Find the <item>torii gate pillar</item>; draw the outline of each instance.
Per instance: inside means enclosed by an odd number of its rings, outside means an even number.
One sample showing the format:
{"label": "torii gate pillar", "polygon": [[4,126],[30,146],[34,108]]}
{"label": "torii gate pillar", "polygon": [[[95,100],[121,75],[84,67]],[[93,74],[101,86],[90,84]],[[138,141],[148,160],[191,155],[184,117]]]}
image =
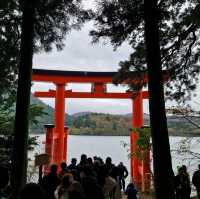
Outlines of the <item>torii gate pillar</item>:
{"label": "torii gate pillar", "polygon": [[56,89],[55,108],[55,112],[54,116],[55,120],[54,139],[53,148],[52,163],[59,165],[60,165],[60,163],[64,161],[64,149],[63,151],[64,147],[65,132],[64,128],[65,118],[65,84],[56,84]]}
{"label": "torii gate pillar", "polygon": [[[131,175],[132,179],[136,184],[136,185],[140,186],[141,182],[141,178],[139,170],[139,160],[136,154],[137,150],[137,145],[138,133],[134,131],[135,132],[131,132],[130,138],[131,158]],[[143,125],[143,101],[142,92],[140,91],[137,96],[133,99],[133,115],[132,120],[133,124],[133,128],[141,128]]]}
{"label": "torii gate pillar", "polygon": [[64,132],[65,130],[64,139],[64,143],[63,156],[63,161],[66,162],[67,162],[67,154],[68,150],[67,152],[68,142],[68,132],[69,128],[66,126],[65,125]]}

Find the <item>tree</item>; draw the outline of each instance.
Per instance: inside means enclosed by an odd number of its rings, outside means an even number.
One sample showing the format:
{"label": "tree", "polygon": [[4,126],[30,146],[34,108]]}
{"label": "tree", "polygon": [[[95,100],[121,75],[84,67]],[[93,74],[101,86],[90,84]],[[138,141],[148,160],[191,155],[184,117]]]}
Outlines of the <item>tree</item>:
{"label": "tree", "polygon": [[[0,106],[0,158],[1,164],[3,164],[9,168],[11,168],[10,167],[12,163],[12,155],[13,137],[14,115],[14,111],[13,107],[5,110],[3,105],[3,107]],[[30,127],[38,125],[38,122],[40,118],[47,114],[48,113],[44,112],[43,107],[33,104],[30,105],[29,125]],[[37,142],[36,137],[29,137],[28,142],[28,148],[29,150],[33,150],[35,145],[37,145]]]}
{"label": "tree", "polygon": [[[195,0],[188,1],[184,0],[158,0],[159,17],[160,21],[159,22],[160,44],[162,69],[168,69],[170,72],[171,78],[167,85],[165,92],[169,98],[177,99],[178,100],[182,98],[182,100],[189,99],[190,95],[190,91],[195,89],[200,67],[197,64],[199,59],[200,51],[199,44],[200,40],[199,34],[200,22],[198,14],[200,10],[200,3]],[[120,61],[120,68],[118,76],[115,79],[121,82],[129,77],[137,78],[141,81],[147,69],[146,60],[146,55],[144,39],[144,16],[143,1],[134,0],[134,1],[127,0],[107,1],[105,0],[99,3],[99,8],[96,14],[96,29],[90,33],[93,37],[93,41],[95,42],[99,40],[99,38],[109,38],[115,49],[121,45],[125,41],[132,45],[133,51],[128,61]],[[130,87],[134,90],[140,88],[144,84],[139,80],[137,85],[129,81]],[[134,75],[131,71],[139,71],[141,75]]]}
{"label": "tree", "polygon": [[[195,58],[188,55],[184,57],[184,52],[179,53],[181,47],[189,48],[189,53],[193,46],[193,42],[190,34],[186,34],[187,42],[183,42],[183,36],[185,32],[178,34],[178,38],[182,38],[178,46],[176,41],[177,35],[175,34],[174,25],[178,33],[178,27],[184,29],[186,13],[191,16],[195,8],[190,5],[190,11],[188,14],[183,4],[188,1],[159,1],[154,0],[150,1],[132,1],[128,0],[124,1],[104,1],[99,3],[95,19],[96,25],[96,29],[90,33],[95,43],[100,38],[109,38],[115,48],[119,46],[125,41],[129,41],[133,48],[133,52],[130,61],[120,62],[121,68],[118,78],[119,82],[128,79],[132,90],[139,90],[145,84],[142,80],[148,71],[148,78],[149,92],[151,131],[153,147],[154,170],[155,178],[155,188],[157,198],[174,198],[173,181],[173,175],[167,126],[165,109],[163,83],[162,73],[162,69],[170,69],[172,80],[176,78],[176,74],[180,75],[185,74],[186,70],[180,71],[181,68],[190,66],[196,62],[197,53]],[[194,88],[191,81],[186,78],[180,79],[176,85],[178,89],[174,97],[179,98],[183,93],[182,88],[186,89],[190,88],[190,90]],[[191,66],[188,70],[188,76],[197,74],[198,70]],[[138,84],[132,84],[133,78],[139,79]],[[165,49],[172,45],[172,52]],[[175,64],[169,65],[175,60],[171,58],[176,58]],[[180,81],[184,82],[178,88]],[[174,57],[174,51],[176,51],[176,57]],[[137,71],[131,74],[130,71]],[[191,2],[195,5],[195,1]],[[159,41],[159,35],[161,39]],[[160,52],[160,46],[162,47]]]}
{"label": "tree", "polygon": [[[193,165],[197,165],[197,163],[200,157],[200,153],[198,151],[194,150],[199,147],[200,140],[199,139],[199,134],[192,134],[191,136],[189,131],[188,134],[189,136],[182,138],[177,142],[176,146],[172,151],[174,154],[182,159],[182,161],[187,161],[187,163]],[[175,106],[168,108],[167,107],[167,112],[176,116],[183,120],[185,120],[185,123],[188,123],[194,130],[200,129],[199,119],[200,115],[200,111],[198,110],[196,110],[189,105],[177,105],[179,106]]]}
{"label": "tree", "polygon": [[[36,18],[34,26],[34,53],[44,51],[51,51],[54,46],[60,51],[64,46],[63,41],[67,33],[74,29],[79,30],[84,21],[90,18],[91,12],[83,9],[81,5],[81,0],[51,0],[47,1],[43,0],[36,0],[38,6],[36,8]],[[1,0],[0,5],[0,63],[0,82],[1,86],[0,95],[0,104],[7,104],[15,102],[16,93],[18,72],[19,60],[19,54],[21,35],[22,9],[21,2],[23,0]],[[11,96],[15,96],[14,98]]]}
{"label": "tree", "polygon": [[[80,28],[80,25],[89,17],[88,12],[84,11],[80,6],[80,0],[69,1],[65,0],[53,0],[47,1],[43,0],[33,1],[24,0],[18,1],[11,0],[7,5],[12,5],[17,16],[23,15],[15,24],[17,26],[16,30],[20,31],[20,41],[18,81],[17,95],[16,110],[14,130],[14,138],[13,161],[11,180],[13,191],[13,198],[17,198],[19,191],[26,182],[27,158],[28,122],[29,110],[32,64],[33,51],[38,51],[43,49],[49,52],[52,48],[52,44],[55,44],[58,49],[62,49],[63,45],[63,39],[67,33],[73,28]],[[9,19],[12,19],[12,15],[9,15]],[[20,26],[20,21],[23,25]]]}
{"label": "tree", "polygon": [[9,1],[1,1],[0,6],[0,56],[1,54],[0,63],[1,67],[0,68],[0,82],[1,86],[0,93],[0,103],[2,107],[2,105],[9,106],[15,101],[15,97],[13,97],[16,93],[17,77],[19,49],[19,37],[18,32],[19,34],[17,22],[18,24],[19,22],[19,15],[15,10],[17,6],[15,1]]}
{"label": "tree", "polygon": [[150,121],[153,151],[154,169],[154,178],[156,198],[162,198],[171,199],[175,197],[173,182],[174,177],[172,167],[169,140],[166,115],[165,108],[164,93],[162,73],[161,57],[160,50],[159,29],[158,25],[159,21],[158,16],[158,9],[157,0],[144,0],[144,11],[145,33],[146,59],[147,61],[148,77],[149,101]]}
{"label": "tree", "polygon": [[35,7],[35,3],[33,1],[29,1],[25,0],[24,2],[21,2],[23,7],[22,30],[20,52],[19,74],[18,81],[17,95],[16,108],[14,130],[13,158],[11,174],[12,198],[19,198],[19,192],[26,182],[27,161],[28,139],[28,121],[29,113],[30,93],[31,79],[32,65],[33,49],[34,37],[33,33],[34,27]]}

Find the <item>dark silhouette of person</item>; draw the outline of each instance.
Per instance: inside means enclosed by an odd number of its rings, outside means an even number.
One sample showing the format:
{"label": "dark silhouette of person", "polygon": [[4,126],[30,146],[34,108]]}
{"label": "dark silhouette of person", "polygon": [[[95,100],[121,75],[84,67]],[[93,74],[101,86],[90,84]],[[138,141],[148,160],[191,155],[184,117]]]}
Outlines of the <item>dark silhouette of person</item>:
{"label": "dark silhouette of person", "polygon": [[106,165],[101,165],[100,168],[98,175],[98,182],[99,184],[102,188],[104,196],[107,199],[113,199],[113,198],[117,199],[116,194],[115,195],[117,188],[117,183],[115,179],[109,176],[109,173],[106,167],[104,166]]}
{"label": "dark silhouette of person", "polygon": [[86,166],[84,165],[88,164],[87,155],[86,154],[82,154],[81,157],[80,161],[79,166]]}
{"label": "dark silhouette of person", "polygon": [[6,188],[9,182],[9,173],[7,168],[3,166],[0,166],[0,199],[7,199],[8,197],[8,196],[5,191]]}
{"label": "dark silhouette of person", "polygon": [[109,157],[107,157],[105,163],[106,167],[110,174],[111,171],[114,166],[114,164],[112,164],[112,159]]}
{"label": "dark silhouette of person", "polygon": [[58,176],[61,180],[63,176],[67,173],[68,173],[68,170],[66,162],[62,162],[60,166],[61,168],[61,170],[58,175]]}
{"label": "dark silhouette of person", "polygon": [[55,191],[58,185],[60,184],[60,180],[57,174],[57,165],[53,164],[52,166],[51,164],[50,171],[47,175],[43,177],[41,181],[41,185],[44,190],[45,191],[48,198],[49,199],[55,199],[54,194]]}
{"label": "dark silhouette of person", "polygon": [[198,198],[200,199],[200,163],[198,166],[198,170],[194,172],[194,173],[192,177],[192,182],[196,189]]}
{"label": "dark silhouette of person", "polygon": [[68,173],[64,175],[61,181],[61,183],[57,188],[55,192],[56,199],[85,199],[84,193],[82,188],[81,184],[73,179],[73,175],[69,173]]}
{"label": "dark silhouette of person", "polygon": [[68,166],[68,170],[76,170],[77,167],[76,162],[77,164],[77,159],[76,158],[72,158],[71,160],[71,164]]}
{"label": "dark silhouette of person", "polygon": [[113,178],[114,179],[115,179],[117,186],[116,184],[115,197],[117,198],[121,198],[121,190],[119,178],[119,168],[117,166],[113,166],[110,172],[109,176]]}
{"label": "dark silhouette of person", "polygon": [[92,168],[93,166],[93,161],[91,157],[88,157],[87,159],[88,163]]}
{"label": "dark silhouette of person", "polygon": [[101,187],[98,183],[96,177],[94,177],[93,172],[93,170],[89,166],[85,166],[80,169],[81,184],[83,189],[86,197],[88,199],[104,199],[104,195]]}
{"label": "dark silhouette of person", "polygon": [[124,190],[122,191],[125,191],[125,178],[127,178],[128,174],[128,170],[127,169],[124,165],[123,162],[120,162],[119,166],[118,164],[119,176],[119,180],[120,188]]}
{"label": "dark silhouette of person", "polygon": [[127,199],[137,199],[137,192],[138,192],[133,183],[129,183],[125,191],[125,192],[127,195]]}
{"label": "dark silhouette of person", "polygon": [[93,160],[94,162],[99,159],[98,158],[97,156],[93,156]]}
{"label": "dark silhouette of person", "polygon": [[83,189],[81,185],[78,181],[73,181],[73,182],[70,188],[69,197],[70,195],[69,199],[86,199]]}
{"label": "dark silhouette of person", "polygon": [[61,182],[61,184],[57,187],[55,191],[55,195],[56,199],[67,198],[69,198],[69,189],[71,185],[73,182],[73,175],[71,174],[65,174],[62,179]]}
{"label": "dark silhouette of person", "polygon": [[118,184],[120,184],[119,181],[119,168],[117,166],[113,166],[109,174],[111,177],[115,179]]}
{"label": "dark silhouette of person", "polygon": [[178,170],[178,174],[175,177],[175,182],[174,180],[175,185],[176,197],[176,199],[190,199],[191,188],[190,185],[190,181],[189,177],[187,173],[185,173],[185,169],[184,167],[180,167]]}
{"label": "dark silhouette of person", "polygon": [[26,184],[23,189],[22,189],[20,193],[20,197],[18,198],[23,199],[48,199],[45,192],[40,186],[40,185],[33,183],[28,183],[30,184]]}

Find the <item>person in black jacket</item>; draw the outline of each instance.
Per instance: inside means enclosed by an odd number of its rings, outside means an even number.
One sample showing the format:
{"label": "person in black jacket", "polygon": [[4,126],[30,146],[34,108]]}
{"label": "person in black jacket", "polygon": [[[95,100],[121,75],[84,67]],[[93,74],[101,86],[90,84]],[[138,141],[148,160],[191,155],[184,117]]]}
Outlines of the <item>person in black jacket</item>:
{"label": "person in black jacket", "polygon": [[77,159],[76,158],[72,158],[71,160],[71,164],[68,166],[68,170],[72,171],[70,170],[76,170],[77,168],[77,164],[76,166],[77,162]]}
{"label": "person in black jacket", "polygon": [[194,172],[192,179],[192,183],[193,183],[196,189],[198,198],[200,199],[200,163],[198,166],[198,170]]}
{"label": "person in black jacket", "polygon": [[98,183],[97,179],[94,175],[92,170],[91,167],[87,166],[83,166],[80,171],[81,183],[83,189],[86,197],[88,199],[105,199],[104,196],[103,191],[101,187]]}
{"label": "person in black jacket", "polygon": [[55,199],[54,193],[57,187],[60,183],[60,180],[57,174],[57,165],[53,165],[55,164],[51,165],[50,170],[50,171],[47,175],[43,177],[40,184],[41,186],[44,190],[46,194],[48,199]]}
{"label": "person in black jacket", "polygon": [[126,167],[124,166],[123,162],[119,162],[121,163],[118,165],[119,174],[119,178],[120,188],[124,190],[122,191],[125,191],[125,179],[126,179],[128,175],[128,171]]}
{"label": "person in black jacket", "polygon": [[185,169],[184,167],[180,167],[178,170],[178,174],[175,177],[175,182],[176,199],[190,199],[190,195],[191,191],[189,175],[186,172],[185,174]]}

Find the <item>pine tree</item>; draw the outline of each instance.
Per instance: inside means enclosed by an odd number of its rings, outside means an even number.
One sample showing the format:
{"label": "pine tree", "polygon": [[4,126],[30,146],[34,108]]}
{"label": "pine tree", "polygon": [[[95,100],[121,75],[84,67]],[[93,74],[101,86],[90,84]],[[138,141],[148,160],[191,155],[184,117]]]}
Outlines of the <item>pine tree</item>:
{"label": "pine tree", "polygon": [[[29,115],[30,93],[33,53],[43,50],[48,51],[52,50],[52,46],[55,45],[59,51],[64,47],[63,40],[67,32],[68,32],[72,29],[79,29],[85,20],[89,19],[89,12],[82,9],[80,0],[74,0],[70,1],[66,0],[22,0],[17,1],[11,0],[4,4],[3,5],[3,9],[0,9],[1,13],[7,14],[7,19],[2,15],[0,19],[2,22],[2,29],[5,34],[0,36],[7,39],[9,34],[4,27],[7,21],[13,20],[14,24],[12,27],[20,36],[16,42],[20,42],[18,46],[14,46],[16,51],[12,56],[9,53],[10,58],[16,58],[19,68],[16,69],[14,65],[12,67],[18,71],[14,75],[17,76],[18,85],[17,90],[17,97],[14,131],[13,165],[11,176],[11,183],[13,191],[13,198],[18,198],[19,190],[22,188],[26,181],[27,160],[28,138],[28,121]],[[13,8],[13,12],[9,13],[8,7]],[[11,35],[11,38],[15,39],[15,35]],[[6,46],[3,45],[4,50],[6,53]],[[13,13],[17,15],[13,19]],[[8,69],[4,68],[5,72]],[[13,74],[14,70],[12,70]]]}
{"label": "pine tree", "polygon": [[[163,0],[159,1],[155,0],[146,0],[142,1],[136,0],[105,0],[99,1],[95,18],[95,29],[89,33],[93,38],[93,42],[98,42],[100,38],[109,39],[116,50],[124,41],[129,42],[133,49],[133,53],[130,55],[130,59],[127,61],[120,62],[121,69],[119,70],[119,74],[114,78],[115,82],[121,82],[129,80],[129,84],[132,90],[139,90],[144,86],[143,77],[148,73],[149,80],[148,82],[150,99],[149,97],[150,108],[151,131],[153,146],[153,152],[156,198],[174,198],[173,183],[173,175],[166,118],[164,98],[164,94],[162,74],[162,69],[166,69],[170,72],[171,80],[171,84],[167,83],[168,88],[165,92],[174,99],[179,99],[184,96],[186,92],[190,93],[195,87],[195,79],[199,73],[199,69],[193,65],[198,62],[200,52],[198,35],[199,33],[199,22],[197,14],[199,11],[199,2],[195,0],[189,2],[184,0]],[[133,84],[132,81],[135,78],[139,79],[138,84]]]}
{"label": "pine tree", "polygon": [[[200,31],[200,22],[199,17],[200,9],[200,5],[199,1],[193,0],[189,1],[185,0],[162,0],[158,2],[158,8],[160,43],[162,69],[170,70],[171,76],[170,82],[167,82],[165,92],[170,99],[183,100],[191,99],[190,98],[191,91],[196,88],[196,83],[200,69],[199,63],[198,63],[200,55],[200,39],[199,35]],[[147,66],[144,35],[144,2],[137,0],[112,0],[110,1],[104,0],[99,2],[95,18],[96,28],[89,33],[93,38],[93,42],[97,42],[101,38],[109,39],[116,50],[123,42],[128,42],[133,50],[128,60],[119,62],[120,68],[119,73],[115,78],[115,82],[121,82],[129,77],[137,78],[141,80],[143,78],[143,74],[147,71]],[[140,88],[143,84],[142,80],[138,85],[133,85],[130,80],[130,86],[133,90]],[[138,73],[134,74],[131,71],[140,71],[140,78],[138,77]]]}

